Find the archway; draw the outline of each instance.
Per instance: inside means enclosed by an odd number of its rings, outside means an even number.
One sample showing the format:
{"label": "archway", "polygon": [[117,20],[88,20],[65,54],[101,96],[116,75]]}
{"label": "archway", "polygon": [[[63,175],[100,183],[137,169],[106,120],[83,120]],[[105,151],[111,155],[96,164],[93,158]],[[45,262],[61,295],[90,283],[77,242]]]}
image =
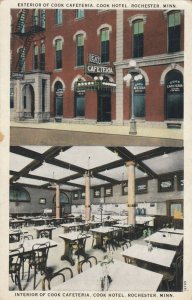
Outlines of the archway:
{"label": "archway", "polygon": [[183,119],[183,76],[181,72],[177,70],[172,70],[167,73],[165,79],[165,111],[166,119]]}
{"label": "archway", "polygon": [[55,117],[62,117],[63,115],[63,95],[64,91],[62,83],[60,81],[56,81],[54,88],[54,113]]}
{"label": "archway", "polygon": [[29,84],[25,84],[22,90],[22,105],[24,113],[24,116],[30,118],[34,118],[35,106],[35,97],[34,90],[33,86]]}

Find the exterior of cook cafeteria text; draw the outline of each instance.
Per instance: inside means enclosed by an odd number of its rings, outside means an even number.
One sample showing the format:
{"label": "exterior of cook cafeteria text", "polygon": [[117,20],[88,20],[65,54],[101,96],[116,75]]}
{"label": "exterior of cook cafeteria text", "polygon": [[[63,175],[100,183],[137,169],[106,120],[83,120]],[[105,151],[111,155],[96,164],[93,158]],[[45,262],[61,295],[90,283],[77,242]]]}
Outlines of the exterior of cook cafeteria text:
{"label": "exterior of cook cafeteria text", "polygon": [[182,11],[153,10],[155,11],[139,10],[68,10],[56,9],[52,10],[32,9],[11,10],[12,20],[11,57],[11,90],[10,94],[11,120],[35,122],[51,121],[93,123],[129,124],[131,116],[131,92],[130,83],[123,80],[128,71],[129,61],[134,59],[141,71],[142,79],[134,83],[134,111],[137,122],[143,126],[156,126],[165,127],[169,124],[182,126],[183,116],[183,70],[184,54],[183,50],[184,38],[184,15]]}

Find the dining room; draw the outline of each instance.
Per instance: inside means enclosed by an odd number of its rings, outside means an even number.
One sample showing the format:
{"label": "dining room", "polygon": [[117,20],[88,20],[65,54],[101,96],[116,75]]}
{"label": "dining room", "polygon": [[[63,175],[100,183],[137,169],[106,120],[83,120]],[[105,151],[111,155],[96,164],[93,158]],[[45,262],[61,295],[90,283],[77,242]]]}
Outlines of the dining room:
{"label": "dining room", "polygon": [[120,146],[116,147],[84,146],[10,146],[10,182],[9,205],[9,290],[38,291],[46,290],[63,291],[142,291],[154,292],[169,291],[176,292],[183,291],[184,193],[184,149],[180,147],[142,147]]}

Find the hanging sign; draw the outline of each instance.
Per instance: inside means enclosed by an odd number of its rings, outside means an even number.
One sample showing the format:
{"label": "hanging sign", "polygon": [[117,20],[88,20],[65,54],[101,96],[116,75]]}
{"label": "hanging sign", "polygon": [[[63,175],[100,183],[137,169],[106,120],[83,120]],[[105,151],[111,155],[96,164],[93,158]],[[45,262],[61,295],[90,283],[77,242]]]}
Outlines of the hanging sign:
{"label": "hanging sign", "polygon": [[85,65],[85,73],[88,74],[103,74],[114,75],[114,72],[113,67],[108,66],[92,65]]}

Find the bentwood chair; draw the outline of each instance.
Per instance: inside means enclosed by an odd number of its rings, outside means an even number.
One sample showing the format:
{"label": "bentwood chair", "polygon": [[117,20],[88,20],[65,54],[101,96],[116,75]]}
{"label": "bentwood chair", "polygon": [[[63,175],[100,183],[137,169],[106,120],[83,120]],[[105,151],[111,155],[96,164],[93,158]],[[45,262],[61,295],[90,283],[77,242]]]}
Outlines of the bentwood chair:
{"label": "bentwood chair", "polygon": [[73,277],[73,273],[71,269],[72,268],[66,267],[55,272],[49,271],[47,269],[45,277],[42,280],[42,290],[44,291],[48,289],[49,291],[52,287],[51,286],[51,282],[53,283],[55,278],[57,277],[56,281],[55,281],[58,286],[58,278],[59,276],[62,280],[62,282],[64,282],[68,279]]}
{"label": "bentwood chair", "polygon": [[39,238],[50,238],[50,234],[49,231],[44,230],[42,231],[41,231],[40,235],[39,233]]}
{"label": "bentwood chair", "polygon": [[97,264],[97,258],[94,256],[90,256],[86,258],[85,259],[78,262],[77,269],[79,275],[82,271],[83,273],[84,268],[88,269],[87,268],[88,265],[88,268],[91,268],[92,266]]}
{"label": "bentwood chair", "polygon": [[30,259],[29,257],[28,275],[28,280],[29,282],[30,275],[30,271],[33,267],[34,269],[34,282],[33,287],[35,290],[36,286],[36,276],[38,271],[39,273],[40,271],[41,275],[46,273],[47,263],[49,249],[50,243],[48,242],[46,243],[40,244],[38,243],[33,245],[32,249],[32,253]]}
{"label": "bentwood chair", "polygon": [[23,253],[24,249],[25,248],[21,247],[14,250],[10,250],[9,253],[9,254],[13,253],[15,255],[13,256],[9,256],[9,273],[11,276],[12,281],[17,285],[19,290],[22,290],[21,284],[20,273],[21,268],[23,261]]}
{"label": "bentwood chair", "polygon": [[182,285],[183,277],[183,257],[182,255],[177,257],[175,263],[173,263],[172,271],[165,271],[163,270],[162,272],[160,271],[163,275],[163,282],[162,282],[165,287],[167,291],[181,291],[183,288],[183,283]]}

